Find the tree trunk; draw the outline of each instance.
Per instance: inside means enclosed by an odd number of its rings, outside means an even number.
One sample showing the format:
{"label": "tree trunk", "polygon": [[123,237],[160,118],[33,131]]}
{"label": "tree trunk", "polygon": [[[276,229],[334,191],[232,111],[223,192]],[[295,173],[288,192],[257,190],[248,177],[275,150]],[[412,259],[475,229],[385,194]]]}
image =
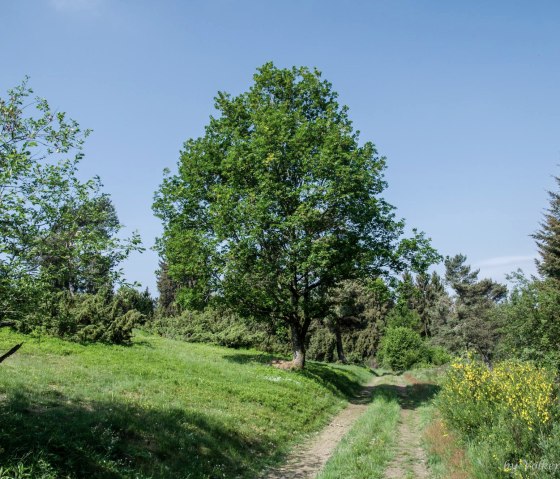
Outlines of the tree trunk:
{"label": "tree trunk", "polygon": [[292,361],[294,369],[303,369],[305,365],[305,336],[297,325],[291,323],[290,327],[291,333],[291,338],[293,354],[293,361]]}
{"label": "tree trunk", "polygon": [[337,354],[339,361],[345,364],[347,363],[347,360],[344,354],[343,347],[341,332],[340,328],[338,324],[336,324],[334,328],[334,331],[336,339],[336,344]]}

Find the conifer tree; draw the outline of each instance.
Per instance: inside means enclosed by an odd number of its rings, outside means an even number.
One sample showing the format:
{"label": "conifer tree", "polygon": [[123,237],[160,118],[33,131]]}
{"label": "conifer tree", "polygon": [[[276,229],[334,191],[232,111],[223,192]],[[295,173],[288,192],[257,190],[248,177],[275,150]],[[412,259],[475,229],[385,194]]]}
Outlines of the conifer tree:
{"label": "conifer tree", "polygon": [[[536,261],[538,272],[545,277],[560,281],[560,193],[549,191],[550,205],[544,216],[544,220],[541,224],[541,229],[531,236],[536,240],[541,259]],[[556,182],[560,187],[560,177],[555,177]]]}

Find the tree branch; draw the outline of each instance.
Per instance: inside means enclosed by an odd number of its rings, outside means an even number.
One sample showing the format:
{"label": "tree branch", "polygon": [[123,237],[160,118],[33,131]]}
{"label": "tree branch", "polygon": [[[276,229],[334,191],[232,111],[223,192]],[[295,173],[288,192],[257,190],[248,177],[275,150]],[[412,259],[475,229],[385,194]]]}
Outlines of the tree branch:
{"label": "tree branch", "polygon": [[0,356],[0,363],[1,363],[6,359],[15,353],[23,344],[24,343],[19,343],[21,344],[18,344],[12,348],[6,353],[4,355]]}

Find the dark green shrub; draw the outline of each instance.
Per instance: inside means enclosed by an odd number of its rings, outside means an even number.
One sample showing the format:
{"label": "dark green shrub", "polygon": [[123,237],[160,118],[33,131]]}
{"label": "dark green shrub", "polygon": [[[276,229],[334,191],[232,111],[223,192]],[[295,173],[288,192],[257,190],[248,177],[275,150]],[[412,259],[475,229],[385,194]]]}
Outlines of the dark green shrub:
{"label": "dark green shrub", "polygon": [[157,317],[151,325],[152,330],[156,333],[166,337],[188,341],[206,343],[235,348],[253,348],[269,352],[289,353],[289,347],[288,332],[281,328],[273,328],[271,324],[258,322],[248,318],[243,318],[233,312],[222,309],[208,308],[201,312],[195,311],[184,311],[180,316],[166,317]]}
{"label": "dark green shrub", "polygon": [[147,288],[141,292],[134,288],[129,286],[123,286],[118,291],[118,295],[125,304],[128,310],[135,310],[142,314],[146,321],[153,319],[155,311],[155,301]]}
{"label": "dark green shrub", "polygon": [[333,362],[337,360],[336,353],[336,341],[335,336],[326,326],[319,325],[311,332],[311,336],[307,350],[307,358],[310,360]]}
{"label": "dark green shrub", "polygon": [[426,345],[425,348],[426,354],[426,358],[429,365],[440,366],[451,362],[452,358],[451,354],[443,347],[441,346]]}
{"label": "dark green shrub", "polygon": [[426,359],[427,355],[425,344],[418,333],[406,327],[391,327],[386,330],[385,334],[381,340],[378,355],[378,360],[383,366],[396,371],[402,371],[410,368],[417,363],[421,362]]}
{"label": "dark green shrub", "polygon": [[122,288],[116,293],[107,288],[101,290],[96,294],[60,292],[53,294],[49,300],[42,309],[31,315],[25,323],[33,329],[62,338],[83,342],[102,342],[120,344],[128,343],[131,339],[134,327],[145,322],[146,316],[135,308],[135,295],[127,288]]}
{"label": "dark green shrub", "polygon": [[358,364],[362,364],[371,363],[375,356],[380,338],[379,330],[377,324],[372,322],[367,325],[364,329],[350,332],[343,334],[343,342],[344,348],[348,362]]}

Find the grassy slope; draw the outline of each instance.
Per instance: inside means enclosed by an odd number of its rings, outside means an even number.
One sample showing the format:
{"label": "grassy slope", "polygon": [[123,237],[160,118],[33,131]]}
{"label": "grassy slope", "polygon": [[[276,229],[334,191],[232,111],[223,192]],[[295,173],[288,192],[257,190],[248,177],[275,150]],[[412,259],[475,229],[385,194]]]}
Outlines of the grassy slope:
{"label": "grassy slope", "polygon": [[97,345],[83,346],[51,338],[33,339],[3,330],[0,334],[0,350],[5,350],[20,340],[26,341],[21,350],[0,366],[0,464],[4,467],[21,463],[34,470],[31,477],[153,478],[256,477],[265,465],[280,460],[282,455],[305,434],[320,427],[370,375],[366,369],[310,363],[307,371],[298,373],[282,371],[267,365],[271,357],[252,351],[234,350],[140,335],[131,347]]}

